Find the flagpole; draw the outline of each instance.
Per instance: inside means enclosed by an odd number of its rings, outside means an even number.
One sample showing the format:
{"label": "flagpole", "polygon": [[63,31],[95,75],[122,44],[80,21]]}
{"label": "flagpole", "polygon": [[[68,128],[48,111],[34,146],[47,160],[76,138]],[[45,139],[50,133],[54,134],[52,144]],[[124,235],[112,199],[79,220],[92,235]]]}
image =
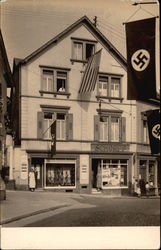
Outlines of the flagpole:
{"label": "flagpole", "polygon": [[55,121],[55,119],[47,129],[44,133],[43,131],[43,135],[50,129],[52,125]]}

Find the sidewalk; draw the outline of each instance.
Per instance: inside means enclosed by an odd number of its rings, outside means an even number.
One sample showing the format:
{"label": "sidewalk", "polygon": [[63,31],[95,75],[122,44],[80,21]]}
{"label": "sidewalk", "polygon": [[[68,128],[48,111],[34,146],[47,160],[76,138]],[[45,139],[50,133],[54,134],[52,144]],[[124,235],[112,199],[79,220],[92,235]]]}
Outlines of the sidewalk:
{"label": "sidewalk", "polygon": [[[64,207],[70,206],[80,203],[70,198],[71,195],[67,194],[50,192],[41,192],[36,190],[35,192],[25,191],[15,191],[7,190],[7,198],[6,200],[1,202],[1,225],[24,218],[46,212],[58,209]],[[73,193],[72,195],[74,198]]]}

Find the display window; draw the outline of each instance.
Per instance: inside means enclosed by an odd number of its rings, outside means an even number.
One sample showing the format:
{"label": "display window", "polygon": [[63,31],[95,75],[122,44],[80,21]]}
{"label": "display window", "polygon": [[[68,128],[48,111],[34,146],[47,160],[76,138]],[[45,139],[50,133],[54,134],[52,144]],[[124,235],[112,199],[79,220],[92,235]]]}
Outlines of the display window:
{"label": "display window", "polygon": [[75,164],[71,164],[55,163],[47,163],[46,166],[46,187],[66,187],[75,186]]}
{"label": "display window", "polygon": [[100,164],[101,164],[102,174],[102,187],[118,187],[127,186],[127,169],[128,161],[126,160],[102,160]]}
{"label": "display window", "polygon": [[151,188],[154,187],[154,176],[155,166],[155,162],[153,161],[149,161],[149,184]]}

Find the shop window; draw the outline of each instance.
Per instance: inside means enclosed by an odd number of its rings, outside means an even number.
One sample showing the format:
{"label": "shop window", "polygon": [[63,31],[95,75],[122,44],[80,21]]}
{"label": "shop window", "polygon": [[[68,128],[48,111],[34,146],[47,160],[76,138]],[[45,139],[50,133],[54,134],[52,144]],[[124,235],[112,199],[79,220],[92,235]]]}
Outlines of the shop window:
{"label": "shop window", "polygon": [[43,69],[42,84],[42,90],[45,91],[52,92],[53,90],[54,78],[54,74],[53,70],[51,70]]}
{"label": "shop window", "polygon": [[118,187],[127,186],[127,164],[128,164],[127,160],[103,160],[101,161],[102,175],[102,188],[109,187]]}
{"label": "shop window", "polygon": [[46,187],[68,187],[75,186],[75,165],[73,164],[63,164],[56,163],[52,164],[46,164]]}
{"label": "shop window", "polygon": [[151,188],[154,187],[154,176],[155,166],[155,162],[153,161],[149,161],[149,184]]}

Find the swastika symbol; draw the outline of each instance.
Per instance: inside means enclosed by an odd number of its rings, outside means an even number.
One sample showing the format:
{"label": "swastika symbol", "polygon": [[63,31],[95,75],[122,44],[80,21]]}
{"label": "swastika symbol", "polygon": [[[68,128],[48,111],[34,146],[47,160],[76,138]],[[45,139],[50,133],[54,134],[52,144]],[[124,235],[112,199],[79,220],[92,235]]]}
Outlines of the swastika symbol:
{"label": "swastika symbol", "polygon": [[131,63],[133,67],[136,71],[141,71],[145,70],[148,65],[150,61],[150,55],[148,51],[143,49],[139,49],[141,50],[137,50],[132,56],[131,59]]}
{"label": "swastika symbol", "polygon": [[156,138],[160,140],[160,124],[156,124],[152,129],[152,135]]}

